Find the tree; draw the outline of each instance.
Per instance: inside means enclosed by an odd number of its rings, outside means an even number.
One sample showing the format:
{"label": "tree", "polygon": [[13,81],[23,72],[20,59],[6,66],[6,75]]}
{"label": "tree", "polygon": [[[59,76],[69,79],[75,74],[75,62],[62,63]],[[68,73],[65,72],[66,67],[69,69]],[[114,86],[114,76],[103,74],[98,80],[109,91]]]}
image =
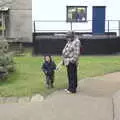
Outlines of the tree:
{"label": "tree", "polygon": [[8,46],[9,46],[7,41],[5,40],[0,40],[0,79],[1,79],[5,78],[8,74],[9,73],[14,71],[15,70],[14,65],[13,59],[11,54],[8,52]]}

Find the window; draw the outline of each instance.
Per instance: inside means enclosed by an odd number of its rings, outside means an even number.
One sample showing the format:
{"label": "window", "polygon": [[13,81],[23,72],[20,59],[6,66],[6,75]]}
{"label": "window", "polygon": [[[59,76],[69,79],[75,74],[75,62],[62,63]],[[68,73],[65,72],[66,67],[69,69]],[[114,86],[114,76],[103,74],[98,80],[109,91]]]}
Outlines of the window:
{"label": "window", "polygon": [[7,25],[6,21],[8,18],[7,19],[8,13],[8,9],[2,9],[4,8],[0,9],[0,36],[5,37],[6,33],[6,23]]}
{"label": "window", "polygon": [[67,22],[86,22],[87,20],[87,6],[67,6]]}

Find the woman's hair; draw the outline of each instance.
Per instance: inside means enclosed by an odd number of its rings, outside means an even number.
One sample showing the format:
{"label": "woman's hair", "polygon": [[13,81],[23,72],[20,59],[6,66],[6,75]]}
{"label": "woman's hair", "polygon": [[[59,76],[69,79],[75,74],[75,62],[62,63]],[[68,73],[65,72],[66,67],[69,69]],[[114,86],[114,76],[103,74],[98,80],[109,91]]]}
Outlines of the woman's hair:
{"label": "woman's hair", "polygon": [[75,33],[72,31],[68,31],[66,35],[67,39],[68,38],[74,39]]}
{"label": "woman's hair", "polygon": [[44,56],[44,60],[46,61],[46,57],[48,56],[50,58],[50,62],[52,62],[52,57],[49,55],[45,55],[47,56]]}

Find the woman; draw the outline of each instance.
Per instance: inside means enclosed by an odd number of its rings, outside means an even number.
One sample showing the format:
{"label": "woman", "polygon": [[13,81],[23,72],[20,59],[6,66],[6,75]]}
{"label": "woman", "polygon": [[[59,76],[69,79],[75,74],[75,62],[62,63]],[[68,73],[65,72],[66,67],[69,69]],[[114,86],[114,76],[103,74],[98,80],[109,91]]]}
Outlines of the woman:
{"label": "woman", "polygon": [[62,52],[64,66],[65,65],[67,68],[68,84],[68,88],[64,90],[68,93],[76,93],[77,85],[77,64],[80,52],[80,40],[76,37],[75,36],[73,32],[68,32],[67,35],[67,41],[68,41],[64,48]]}

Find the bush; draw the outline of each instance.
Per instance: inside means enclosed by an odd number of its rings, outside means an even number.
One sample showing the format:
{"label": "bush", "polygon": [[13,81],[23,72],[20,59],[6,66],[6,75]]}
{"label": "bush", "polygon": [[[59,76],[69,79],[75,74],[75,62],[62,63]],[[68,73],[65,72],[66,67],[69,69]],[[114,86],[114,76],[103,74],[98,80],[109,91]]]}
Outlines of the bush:
{"label": "bush", "polygon": [[8,77],[8,73],[11,72],[15,71],[14,63],[12,55],[8,52],[8,49],[9,45],[6,40],[1,40],[0,43],[0,79],[2,79],[6,77],[7,75]]}

